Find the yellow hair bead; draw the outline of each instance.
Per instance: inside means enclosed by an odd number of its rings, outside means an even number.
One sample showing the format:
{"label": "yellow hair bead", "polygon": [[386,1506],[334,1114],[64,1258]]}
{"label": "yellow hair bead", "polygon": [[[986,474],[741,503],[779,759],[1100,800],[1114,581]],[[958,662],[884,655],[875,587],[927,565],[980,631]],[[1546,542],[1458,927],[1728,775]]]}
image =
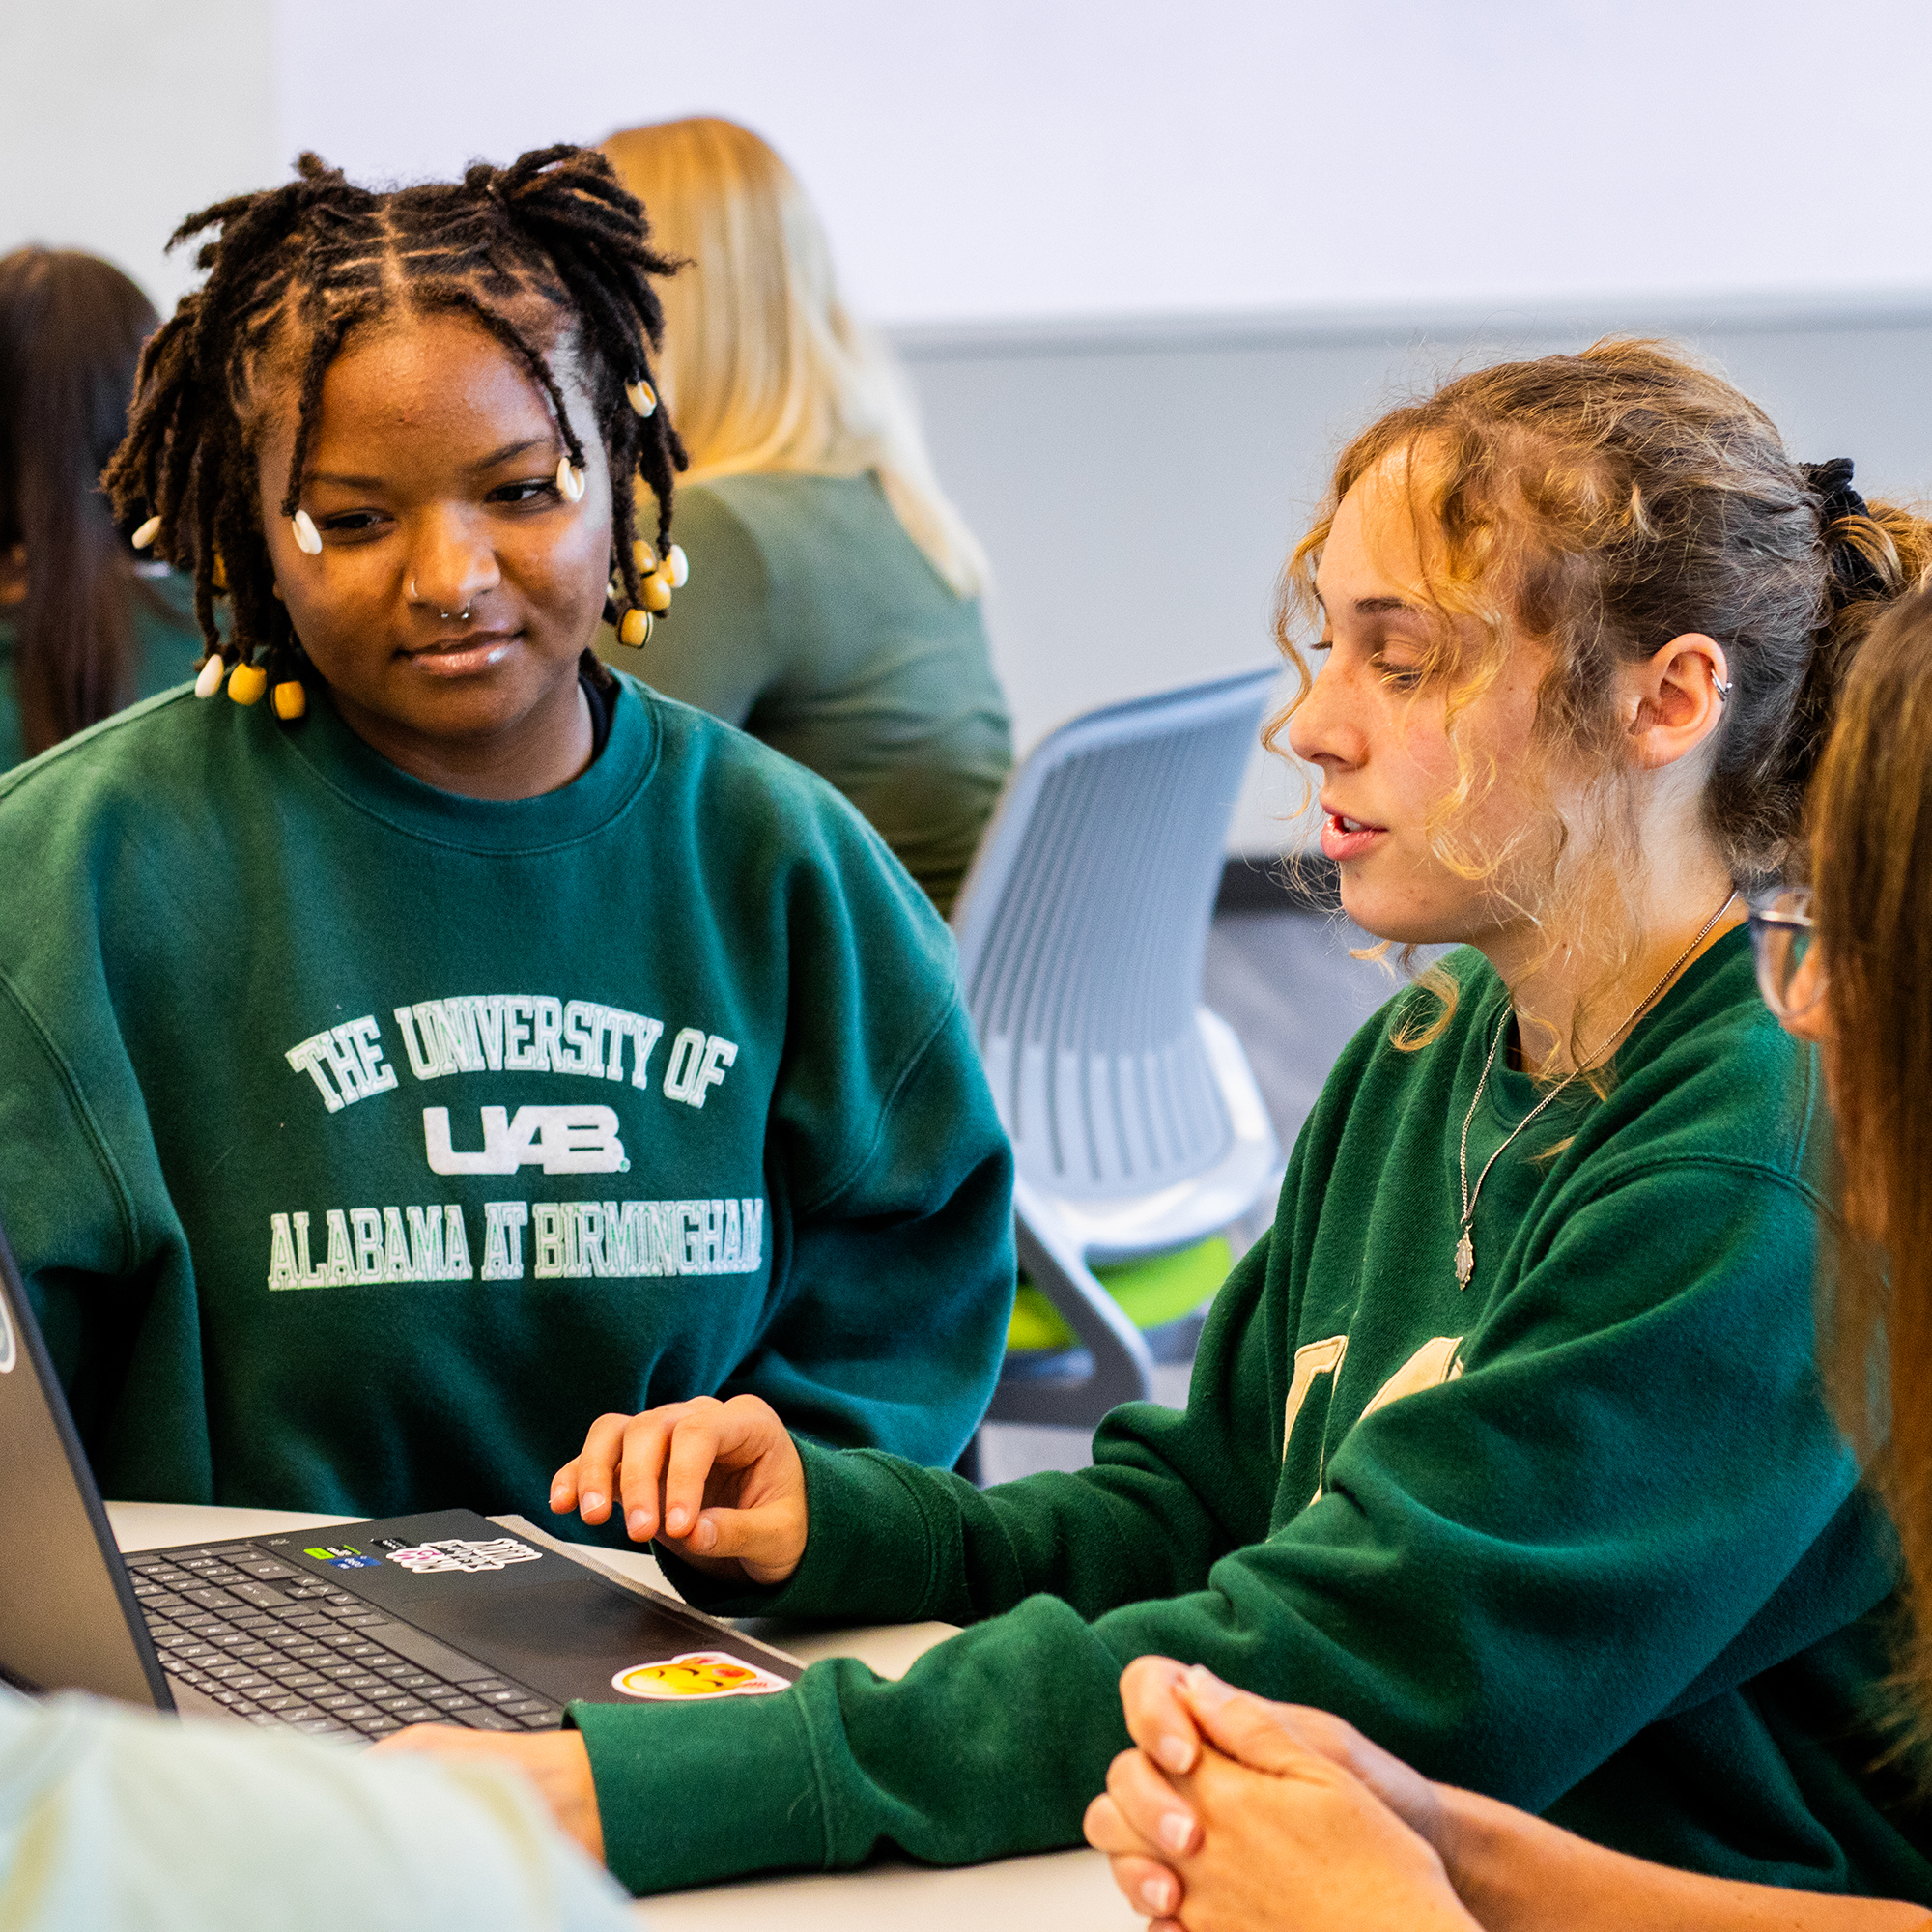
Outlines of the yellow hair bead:
{"label": "yellow hair bead", "polygon": [[639,538],[634,542],[633,552],[635,566],[639,574],[647,574],[657,569],[658,561],[655,551],[649,542]]}
{"label": "yellow hair bead", "polygon": [[689,579],[689,567],[686,555],[680,545],[672,544],[668,549],[666,558],[666,568],[672,588],[682,588]]}
{"label": "yellow hair bead", "polygon": [[671,589],[662,574],[653,574],[642,579],[640,582],[640,596],[646,609],[656,614],[668,609],[671,601]]}
{"label": "yellow hair bead", "polygon": [[213,554],[211,576],[212,588],[218,593],[225,593],[229,586],[223,559],[218,551]]}
{"label": "yellow hair bead", "polygon": [[643,610],[634,607],[623,613],[617,632],[618,641],[629,648],[641,648],[648,639],[651,628],[651,616]]}
{"label": "yellow hair bead", "polygon": [[254,664],[243,662],[236,665],[228,679],[228,695],[237,702],[243,705],[252,705],[262,697],[268,687],[268,673],[264,668]]}
{"label": "yellow hair bead", "polygon": [[300,681],[292,679],[276,684],[272,696],[273,708],[278,718],[285,722],[293,722],[304,715],[306,708],[306,689]]}

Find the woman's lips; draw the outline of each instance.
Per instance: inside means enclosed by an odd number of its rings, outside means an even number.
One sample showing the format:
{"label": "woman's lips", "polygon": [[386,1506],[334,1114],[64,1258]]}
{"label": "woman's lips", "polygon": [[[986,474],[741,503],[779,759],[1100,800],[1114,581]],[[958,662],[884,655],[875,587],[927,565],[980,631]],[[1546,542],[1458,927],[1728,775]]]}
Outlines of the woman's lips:
{"label": "woman's lips", "polygon": [[516,641],[517,633],[486,632],[440,639],[407,650],[401,654],[411,666],[433,676],[449,678],[472,675],[492,668],[507,656]]}
{"label": "woman's lips", "polygon": [[1386,836],[1386,829],[1330,811],[1324,815],[1321,836],[1321,846],[1325,858],[1338,863],[1345,863],[1363,856],[1378,838]]}

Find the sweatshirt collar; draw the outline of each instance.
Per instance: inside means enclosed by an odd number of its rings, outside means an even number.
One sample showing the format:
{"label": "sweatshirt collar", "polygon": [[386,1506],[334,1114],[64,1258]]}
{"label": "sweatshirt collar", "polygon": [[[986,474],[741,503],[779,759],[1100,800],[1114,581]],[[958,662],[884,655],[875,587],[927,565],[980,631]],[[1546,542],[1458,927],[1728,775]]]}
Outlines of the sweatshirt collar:
{"label": "sweatshirt collar", "polygon": [[352,806],[401,833],[440,845],[487,854],[527,853],[556,847],[594,836],[625,811],[653,776],[661,740],[657,721],[639,687],[619,675],[617,691],[610,697],[610,733],[601,753],[578,778],[557,790],[521,801],[484,800],[441,790],[409,775],[369,746],[342,720],[326,686],[312,685],[308,716],[287,731],[268,718],[289,752],[314,778]]}

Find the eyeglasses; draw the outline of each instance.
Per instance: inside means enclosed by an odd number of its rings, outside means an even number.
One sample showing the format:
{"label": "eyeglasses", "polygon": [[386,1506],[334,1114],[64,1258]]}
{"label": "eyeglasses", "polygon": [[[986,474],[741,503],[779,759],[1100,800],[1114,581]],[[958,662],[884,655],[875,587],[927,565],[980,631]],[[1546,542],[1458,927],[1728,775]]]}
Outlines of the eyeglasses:
{"label": "eyeglasses", "polygon": [[1812,892],[1808,887],[1776,890],[1752,906],[1748,918],[1759,987],[1769,1009],[1780,1022],[1788,1022],[1809,1013],[1823,998],[1826,982],[1825,960],[1815,942],[1815,923],[1812,914]]}

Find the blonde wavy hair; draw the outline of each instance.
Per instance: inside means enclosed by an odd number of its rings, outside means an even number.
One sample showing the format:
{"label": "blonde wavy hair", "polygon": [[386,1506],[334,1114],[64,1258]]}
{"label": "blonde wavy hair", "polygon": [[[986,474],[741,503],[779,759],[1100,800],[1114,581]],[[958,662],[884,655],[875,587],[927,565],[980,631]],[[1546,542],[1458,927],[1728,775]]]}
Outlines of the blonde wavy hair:
{"label": "blonde wavy hair", "polygon": [[962,597],[980,596],[988,582],[985,553],[937,483],[906,382],[884,339],[850,315],[839,295],[826,235],[797,178],[768,144],[737,123],[706,117],[653,124],[615,133],[602,147],[628,188],[646,204],[655,245],[688,264],[660,290],[668,327],[657,367],[691,460],[687,482],[760,470],[845,476],[873,471],[900,523],[942,578]]}
{"label": "blonde wavy hair", "polygon": [[[1789,458],[1768,415],[1721,377],[1669,343],[1606,337],[1581,353],[1483,368],[1378,419],[1344,448],[1313,525],[1288,560],[1277,611],[1277,636],[1303,683],[1267,733],[1271,744],[1310,686],[1295,632],[1320,616],[1314,578],[1338,506],[1355,483],[1378,470],[1404,494],[1424,565],[1423,596],[1436,619],[1422,686],[1446,692],[1446,728],[1458,760],[1458,781],[1431,813],[1431,844],[1446,866],[1539,922],[1549,952],[1579,948],[1597,968],[1574,1019],[1569,1052],[1578,1063],[1603,1030],[1602,1001],[1645,945],[1630,888],[1636,874],[1633,776],[1615,708],[1615,673],[1682,635],[1703,633],[1725,647],[1733,689],[1712,744],[1700,809],[1717,849],[1744,889],[1778,873],[1829,727],[1839,678],[1871,620],[1932,561],[1932,527],[1910,510],[1878,503],[1862,515],[1837,515],[1833,478]],[[1547,649],[1528,775],[1549,785],[1560,754],[1586,779],[1568,817],[1555,806],[1486,846],[1467,828],[1500,774],[1458,730],[1471,704],[1495,682],[1520,639]],[[1416,1046],[1436,1036],[1455,1009],[1455,981],[1435,969],[1420,980],[1438,1002],[1432,1021],[1411,1014],[1397,1042]]]}

